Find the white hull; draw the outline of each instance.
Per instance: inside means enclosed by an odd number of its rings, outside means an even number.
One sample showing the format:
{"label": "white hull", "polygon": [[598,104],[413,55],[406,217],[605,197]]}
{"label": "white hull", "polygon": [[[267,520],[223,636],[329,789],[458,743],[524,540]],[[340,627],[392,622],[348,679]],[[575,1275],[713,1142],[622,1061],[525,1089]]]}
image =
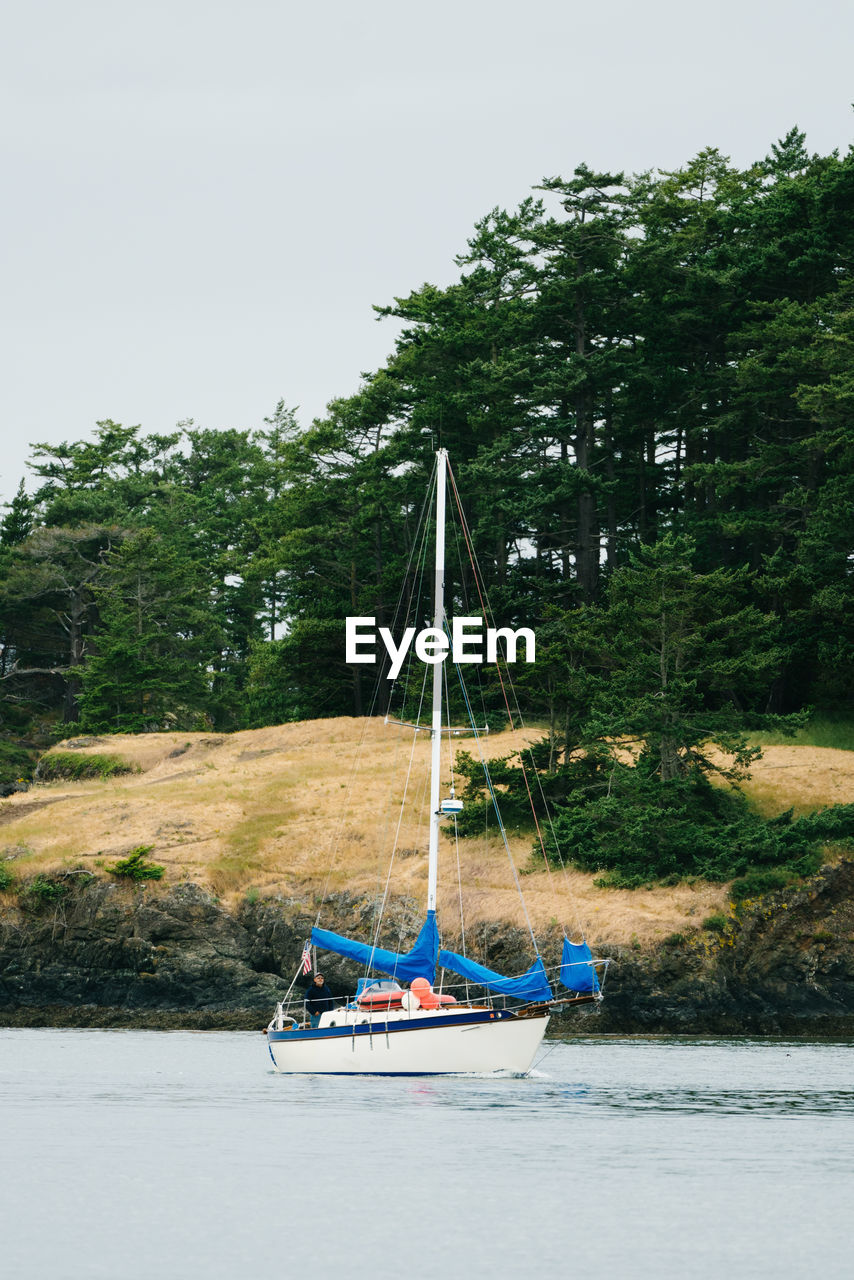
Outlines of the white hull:
{"label": "white hull", "polygon": [[269,1033],[269,1051],[277,1072],[313,1074],[441,1075],[456,1074],[525,1074],[530,1068],[549,1021],[547,1012],[539,1016],[520,1018],[504,1014],[474,1021],[443,1024],[441,1016],[424,1022],[374,1021],[369,1034],[365,1027],[335,1036],[323,1035],[323,1030],[312,1033]]}

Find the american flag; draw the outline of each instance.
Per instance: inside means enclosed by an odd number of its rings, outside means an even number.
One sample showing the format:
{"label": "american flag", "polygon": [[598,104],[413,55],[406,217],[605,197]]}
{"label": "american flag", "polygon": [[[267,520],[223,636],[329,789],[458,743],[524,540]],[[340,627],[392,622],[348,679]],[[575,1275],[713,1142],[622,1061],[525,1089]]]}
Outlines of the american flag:
{"label": "american flag", "polygon": [[306,942],[303,949],[301,961],[301,971],[303,975],[307,975],[311,970],[312,965],[311,958],[311,951],[310,942]]}

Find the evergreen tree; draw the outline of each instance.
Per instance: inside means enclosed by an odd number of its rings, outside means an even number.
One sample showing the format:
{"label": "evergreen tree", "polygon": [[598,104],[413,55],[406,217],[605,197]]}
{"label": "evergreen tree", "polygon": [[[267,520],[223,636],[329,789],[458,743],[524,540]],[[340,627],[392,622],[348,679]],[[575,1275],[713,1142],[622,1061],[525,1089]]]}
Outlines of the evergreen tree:
{"label": "evergreen tree", "polygon": [[210,678],[207,667],[218,638],[209,613],[205,610],[202,586],[187,570],[187,565],[153,530],[139,530],[128,536],[121,545],[106,556],[103,573],[93,591],[100,618],[81,677],[81,727],[90,732],[128,732],[203,727],[210,723]]}
{"label": "evergreen tree", "polygon": [[95,592],[105,568],[105,557],[122,539],[125,531],[116,527],[81,525],[74,528],[37,528],[6,557],[0,586],[0,615],[3,619],[6,697],[25,687],[50,685],[56,692],[55,700],[66,722],[78,719],[78,696],[81,677],[97,615]]}
{"label": "evergreen tree", "polygon": [[23,480],[21,480],[12,503],[6,504],[7,513],[0,522],[0,550],[16,546],[25,541],[32,531],[35,506],[34,502],[27,494]]}
{"label": "evergreen tree", "polygon": [[693,569],[694,543],[684,535],[666,535],[653,545],[640,548],[609,582],[603,610],[588,617],[589,633],[598,651],[595,661],[608,680],[594,703],[589,729],[616,754],[632,738],[649,768],[661,781],[715,774],[731,779],[741,777],[758,752],[749,746],[743,730],[744,711],[754,707],[783,656],[777,645],[777,620],[751,604],[748,577],[744,571],[719,568],[704,574]]}

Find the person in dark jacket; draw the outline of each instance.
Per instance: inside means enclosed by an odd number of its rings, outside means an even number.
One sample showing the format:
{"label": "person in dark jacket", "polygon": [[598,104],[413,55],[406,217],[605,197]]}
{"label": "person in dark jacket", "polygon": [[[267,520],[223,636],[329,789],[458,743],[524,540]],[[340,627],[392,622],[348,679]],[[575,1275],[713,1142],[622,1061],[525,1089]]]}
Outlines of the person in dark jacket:
{"label": "person in dark jacket", "polygon": [[313,1029],[317,1027],[322,1013],[335,1007],[335,1000],[321,973],[316,973],[311,984],[306,992],[305,1001],[306,1008],[310,1018],[310,1024]]}

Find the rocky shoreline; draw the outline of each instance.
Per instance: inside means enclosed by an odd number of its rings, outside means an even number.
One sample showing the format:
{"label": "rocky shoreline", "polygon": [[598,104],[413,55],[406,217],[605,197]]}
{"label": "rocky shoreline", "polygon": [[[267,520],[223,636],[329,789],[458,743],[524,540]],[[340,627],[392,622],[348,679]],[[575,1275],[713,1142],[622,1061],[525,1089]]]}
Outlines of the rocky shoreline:
{"label": "rocky shoreline", "polygon": [[[0,1022],[1,1026],[244,1029],[261,1029],[296,971],[302,946],[314,921],[314,909],[306,902],[280,898],[245,900],[231,913],[209,893],[194,884],[125,886],[94,876],[61,881],[55,898],[9,897],[0,915]],[[854,1036],[854,860],[829,865],[805,882],[744,905],[715,931],[697,929],[665,939],[655,947],[600,946],[598,953],[612,957],[603,1003],[553,1018],[551,1035],[640,1034]],[[528,964],[529,939],[512,926],[494,922],[475,929],[468,936],[469,952],[506,973]],[[371,898],[339,895],[324,906],[324,924],[345,931],[365,932],[375,908]],[[397,928],[406,947],[417,931],[417,908],[405,899],[393,904],[389,933]],[[354,969],[342,958],[324,956],[324,973],[336,993],[353,990]],[[555,935],[543,949],[557,954],[560,939]]]}

